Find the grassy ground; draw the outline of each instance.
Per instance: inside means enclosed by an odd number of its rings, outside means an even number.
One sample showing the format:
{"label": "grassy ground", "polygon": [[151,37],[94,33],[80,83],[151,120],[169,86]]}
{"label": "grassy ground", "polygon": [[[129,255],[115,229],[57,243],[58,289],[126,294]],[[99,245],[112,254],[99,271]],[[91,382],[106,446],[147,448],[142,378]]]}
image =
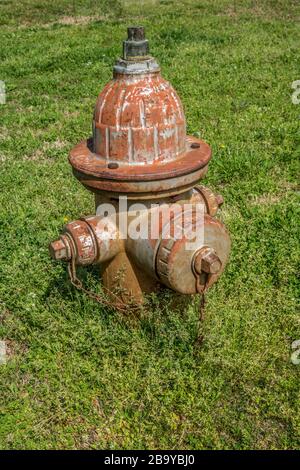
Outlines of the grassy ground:
{"label": "grassy ground", "polygon": [[[299,124],[300,107],[291,103],[291,83],[299,78],[299,7],[297,1],[281,0],[147,1],[143,2],[75,1],[0,0],[0,79],[6,82],[7,102],[1,106],[0,149],[0,259],[0,339],[6,340],[9,356],[7,365],[0,365],[0,447],[21,449],[72,448],[140,448],[233,449],[300,448],[299,366],[291,364],[291,342],[300,338],[299,314],[296,310],[297,289],[296,270],[299,257],[299,208],[297,204],[296,178],[300,151]],[[221,216],[231,231],[232,251],[230,264],[219,282],[209,293],[205,320],[201,328],[205,340],[200,348],[196,346],[198,306],[196,299],[184,310],[171,308],[171,296],[154,300],[151,312],[139,319],[128,319],[104,310],[70,286],[64,265],[56,264],[48,258],[47,243],[57,236],[65,222],[93,211],[93,198],[71,175],[66,155],[73,145],[90,134],[92,113],[97,94],[110,78],[114,60],[119,54],[127,25],[145,24],[153,53],[161,63],[163,74],[177,89],[184,104],[189,132],[206,139],[213,146],[214,156],[205,183],[221,192],[226,200]],[[87,283],[97,289],[94,273],[88,270]]]}

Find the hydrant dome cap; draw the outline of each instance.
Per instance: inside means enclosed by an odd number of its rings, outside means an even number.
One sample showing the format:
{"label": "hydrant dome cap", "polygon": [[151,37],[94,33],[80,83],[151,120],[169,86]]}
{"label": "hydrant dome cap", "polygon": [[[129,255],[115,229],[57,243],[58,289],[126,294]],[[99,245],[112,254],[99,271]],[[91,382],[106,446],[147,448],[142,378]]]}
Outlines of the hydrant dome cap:
{"label": "hydrant dome cap", "polygon": [[109,82],[99,96],[95,108],[93,126],[94,152],[101,157],[109,160],[133,163],[149,163],[157,160],[161,161],[174,159],[186,151],[186,127],[185,118],[181,102],[173,87],[158,74],[150,74],[137,77],[127,76],[121,76]]}

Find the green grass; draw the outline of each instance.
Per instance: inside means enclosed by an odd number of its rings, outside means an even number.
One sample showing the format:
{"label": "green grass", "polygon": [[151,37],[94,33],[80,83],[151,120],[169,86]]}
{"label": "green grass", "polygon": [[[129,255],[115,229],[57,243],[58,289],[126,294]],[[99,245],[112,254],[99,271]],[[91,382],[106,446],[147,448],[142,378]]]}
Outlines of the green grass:
{"label": "green grass", "polygon": [[[300,152],[299,122],[300,107],[291,103],[291,83],[299,78],[299,3],[291,0],[145,1],[140,7],[134,2],[2,0],[0,6],[0,79],[6,82],[7,103],[0,106],[0,260],[0,338],[9,345],[9,359],[6,365],[0,365],[0,447],[4,449],[166,448],[185,449],[231,449],[300,448],[299,367],[290,362],[292,340],[300,339],[299,313],[296,308],[299,291],[296,274],[299,257],[299,209],[296,187]],[[93,197],[72,176],[66,157],[71,147],[90,134],[93,108],[97,95],[111,76],[112,66],[121,49],[127,26],[137,23],[145,24],[153,55],[160,61],[163,74],[176,88],[184,104],[189,132],[207,140],[213,148],[214,156],[204,183],[222,193],[225,199],[221,217],[229,228],[232,239],[232,253],[228,268],[216,286],[207,294],[206,319],[200,328],[205,340],[200,348],[195,342],[197,335],[198,300],[193,298],[185,309],[172,307],[172,294],[153,299],[152,310],[140,318],[127,318],[103,309],[71,286],[63,264],[56,264],[49,259],[47,246],[60,232],[66,221],[93,212]],[[93,271],[85,270],[89,286],[96,289],[97,280]]]}

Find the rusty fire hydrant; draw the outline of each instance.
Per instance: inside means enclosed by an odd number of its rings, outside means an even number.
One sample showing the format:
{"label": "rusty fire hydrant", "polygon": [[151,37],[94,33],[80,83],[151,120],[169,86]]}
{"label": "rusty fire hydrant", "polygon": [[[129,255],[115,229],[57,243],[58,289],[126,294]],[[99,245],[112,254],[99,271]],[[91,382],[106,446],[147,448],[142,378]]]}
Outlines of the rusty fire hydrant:
{"label": "rusty fire hydrant", "polygon": [[67,261],[72,282],[82,288],[76,274],[76,265],[100,264],[104,289],[111,294],[112,303],[117,307],[143,303],[143,293],[155,292],[162,284],[181,294],[202,293],[217,280],[225,267],[230,252],[230,238],[224,226],[215,216],[224,199],[207,188],[196,184],[206,175],[211,155],[211,149],[207,143],[192,136],[187,136],[185,117],[180,99],[171,85],[161,77],[158,63],[149,54],[149,47],[142,27],[129,27],[127,40],[123,42],[123,57],[116,62],[113,71],[113,78],[98,96],[93,117],[93,138],[82,141],[71,150],[69,160],[75,176],[86,188],[95,193],[96,215],[81,218],[66,225],[60,238],[49,245],[52,258]]}

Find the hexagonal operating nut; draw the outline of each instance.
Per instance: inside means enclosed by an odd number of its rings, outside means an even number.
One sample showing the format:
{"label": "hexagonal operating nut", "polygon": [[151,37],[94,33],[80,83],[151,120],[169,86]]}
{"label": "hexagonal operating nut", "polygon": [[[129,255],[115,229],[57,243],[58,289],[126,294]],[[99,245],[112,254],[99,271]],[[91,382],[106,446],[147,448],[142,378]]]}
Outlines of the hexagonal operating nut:
{"label": "hexagonal operating nut", "polygon": [[57,240],[54,241],[49,244],[49,252],[51,257],[55,260],[63,260],[67,261],[71,259],[71,254],[69,245],[67,240],[66,237],[62,237]]}
{"label": "hexagonal operating nut", "polygon": [[197,273],[200,274],[203,272],[210,274],[217,274],[220,270],[222,266],[221,260],[220,260],[215,251],[211,248],[208,247],[201,250],[196,256],[194,262],[194,268]]}

